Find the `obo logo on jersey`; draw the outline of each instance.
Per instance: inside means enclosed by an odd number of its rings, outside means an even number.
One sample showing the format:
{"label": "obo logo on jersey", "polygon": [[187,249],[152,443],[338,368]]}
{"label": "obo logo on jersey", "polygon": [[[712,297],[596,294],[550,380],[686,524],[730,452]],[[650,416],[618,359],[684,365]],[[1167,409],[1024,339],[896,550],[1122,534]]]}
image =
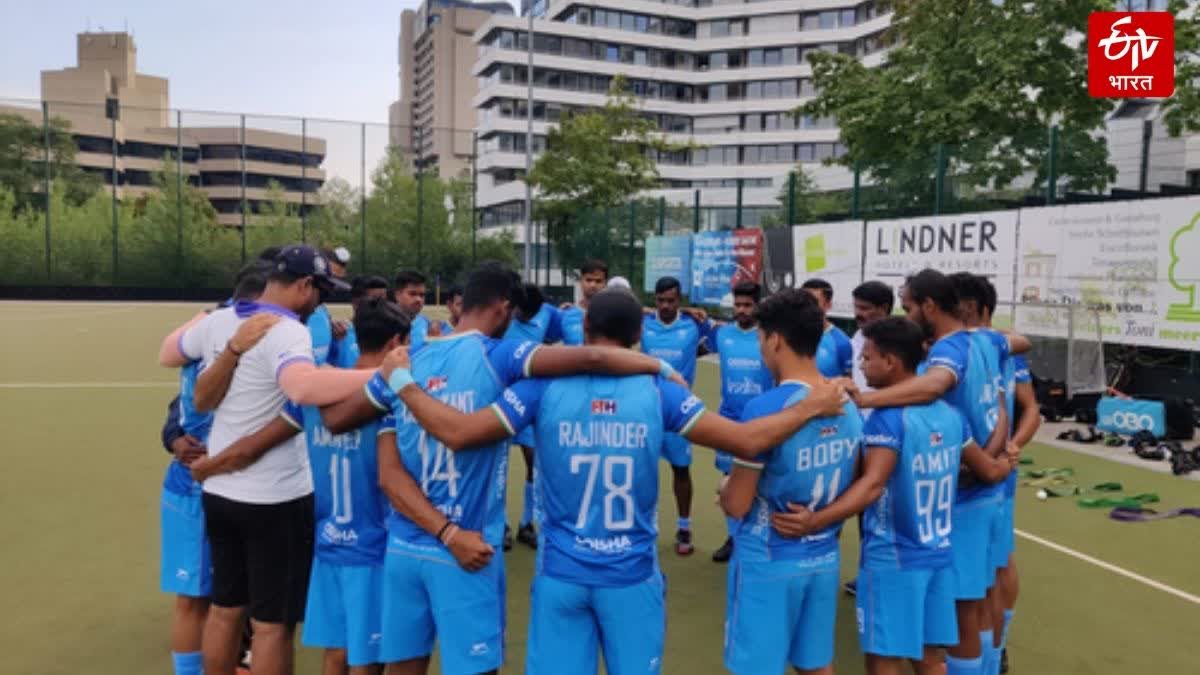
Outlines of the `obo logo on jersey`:
{"label": "obo logo on jersey", "polygon": [[1124,411],[1118,411],[1106,416],[1102,421],[1102,424],[1110,425],[1118,429],[1131,431],[1150,430],[1154,428],[1154,420],[1150,415]]}

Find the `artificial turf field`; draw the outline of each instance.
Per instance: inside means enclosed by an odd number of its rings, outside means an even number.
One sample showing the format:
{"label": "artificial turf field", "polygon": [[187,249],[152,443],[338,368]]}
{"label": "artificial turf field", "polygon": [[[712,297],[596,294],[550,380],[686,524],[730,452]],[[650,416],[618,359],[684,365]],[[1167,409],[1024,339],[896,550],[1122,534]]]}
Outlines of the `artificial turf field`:
{"label": "artificial turf field", "polygon": [[[99,303],[0,303],[0,419],[5,467],[0,476],[0,603],[0,673],[170,673],[168,629],[172,599],[158,592],[158,499],[167,456],[159,444],[159,430],[176,382],[174,374],[156,366],[160,338],[201,306]],[[1200,604],[1018,536],[1021,594],[1010,644],[1012,673],[1057,675],[1095,673],[1199,673],[1195,653]],[[698,552],[688,559],[677,558],[670,547],[676,516],[668,472],[661,473],[661,561],[668,578],[669,623],[663,673],[720,673],[726,568],[708,559],[725,538],[724,523],[712,501],[717,479],[709,450],[696,448],[693,474],[696,487],[693,522]],[[1069,498],[1037,502],[1030,487],[1018,492],[1018,529],[1194,596],[1200,595],[1200,522],[1189,518],[1134,525],[1109,521],[1104,511],[1081,510]],[[1129,494],[1157,491],[1165,507],[1200,506],[1200,484],[1043,445],[1026,449],[1039,467],[1073,466],[1081,485],[1120,480]],[[508,672],[522,672],[532,552],[518,545],[508,556]],[[853,600],[845,596],[839,606],[836,669],[843,674],[864,672],[855,632]],[[510,462],[509,503],[510,523],[519,515],[523,464],[515,451]],[[716,407],[716,368],[701,364],[696,390]],[[856,527],[847,527],[843,535],[844,578],[856,564]],[[319,673],[319,654],[314,650],[300,649],[297,672]]]}

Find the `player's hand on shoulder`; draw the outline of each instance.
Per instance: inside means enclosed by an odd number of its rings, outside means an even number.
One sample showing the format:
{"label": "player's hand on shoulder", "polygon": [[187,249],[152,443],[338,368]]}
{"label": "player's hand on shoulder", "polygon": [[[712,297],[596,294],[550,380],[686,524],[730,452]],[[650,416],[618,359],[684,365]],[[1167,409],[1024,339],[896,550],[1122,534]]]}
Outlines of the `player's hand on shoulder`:
{"label": "player's hand on shoulder", "polygon": [[211,468],[212,460],[206,457],[201,457],[192,463],[189,467],[192,478],[198,482],[202,482],[212,475]]}
{"label": "player's hand on shoulder", "polygon": [[483,539],[479,531],[459,529],[456,525],[454,531],[447,538],[447,547],[461,567],[472,572],[477,571],[487,566],[495,552],[494,548]]}
{"label": "player's hand on shoulder", "polygon": [[280,317],[274,314],[263,312],[250,317],[240,325],[229,342],[229,346],[238,354],[243,354],[254,346],[280,321]]}
{"label": "player's hand on shoulder", "polygon": [[703,308],[695,307],[682,307],[680,311],[694,319],[697,322],[703,324],[707,322],[709,318],[707,312]]}
{"label": "player's hand on shoulder", "polygon": [[398,368],[403,369],[407,369],[411,368],[411,363],[408,345],[402,345],[394,349],[386,355],[379,368],[380,373],[385,379],[389,378],[393,370]]}
{"label": "player's hand on shoulder", "polygon": [[689,389],[690,391],[690,386],[680,373],[676,372],[666,379],[671,382],[677,384],[685,389]]}
{"label": "player's hand on shoulder", "polygon": [[350,324],[350,322],[346,320],[335,320],[331,322],[331,330],[333,338],[339,340],[343,338],[347,335]]}
{"label": "player's hand on shoulder", "polygon": [[811,406],[815,414],[819,416],[831,416],[840,415],[848,398],[845,382],[840,379],[822,381],[812,386],[811,390],[802,403],[806,403]]}
{"label": "player's hand on shoulder", "polygon": [[184,434],[173,441],[171,445],[173,453],[176,459],[186,466],[190,465],[196,460],[205,456],[206,450],[204,444],[194,437],[188,434]]}
{"label": "player's hand on shoulder", "polygon": [[776,512],[771,516],[772,527],[782,536],[790,538],[797,538],[807,535],[814,529],[813,525],[814,513],[802,505],[788,503],[789,512]]}

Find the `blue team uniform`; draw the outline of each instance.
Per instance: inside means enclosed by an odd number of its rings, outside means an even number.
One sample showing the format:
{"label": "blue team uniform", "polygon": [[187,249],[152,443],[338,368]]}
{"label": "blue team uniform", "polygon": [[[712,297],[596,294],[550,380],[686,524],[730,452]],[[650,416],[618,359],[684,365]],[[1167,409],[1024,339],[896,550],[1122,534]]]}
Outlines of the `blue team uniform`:
{"label": "blue team uniform", "polygon": [[[172,460],[165,474],[160,503],[161,550],[160,561],[160,588],[164,592],[193,597],[208,597],[211,593],[212,564],[203,509],[201,484],[192,479],[189,469],[176,460]],[[206,442],[212,423],[212,414],[195,411],[193,393],[200,362],[194,361],[180,369],[179,422],[184,431],[201,442]]]}
{"label": "blue team uniform", "polygon": [[424,316],[419,314],[411,320],[410,331],[410,353],[414,354],[426,344],[430,327],[430,321]]}
{"label": "blue team uniform", "polygon": [[[689,316],[681,313],[670,324],[664,324],[656,314],[644,318],[641,339],[641,350],[647,354],[663,360],[670,364],[691,386],[694,382],[699,347],[712,329],[711,323],[700,324]],[[663,444],[662,455],[672,466],[686,467],[691,465],[691,443],[677,434],[667,432]]]}
{"label": "blue team uniform", "polygon": [[376,440],[378,434],[395,432],[394,420],[389,416],[346,433],[334,435],[323,425],[318,407],[288,403],[282,413],[283,418],[305,434],[313,477],[315,513],[314,559],[309,583],[303,641],[306,646],[331,649],[346,649],[349,666],[363,666],[379,662],[382,636],[383,561],[387,538],[385,519],[390,507],[378,484]]}
{"label": "blue team uniform", "polygon": [[821,374],[830,378],[850,375],[853,367],[853,348],[851,340],[840,328],[831,324],[825,330],[819,343],[815,358],[817,367]]}
{"label": "blue team uniform", "polygon": [[323,303],[317,307],[307,318],[306,323],[312,339],[314,362],[318,367],[323,365],[328,361],[331,347],[333,343],[332,326],[332,320],[326,307]]}
{"label": "blue team uniform", "polygon": [[[562,323],[559,310],[544,302],[538,312],[528,321],[520,321],[515,318],[511,321],[503,339],[533,342],[537,344],[546,343],[554,343],[563,339]],[[533,428],[527,427],[515,436],[515,440],[517,444],[527,447],[535,447]]]}
{"label": "blue team uniform", "polygon": [[[758,328],[744,330],[734,324],[719,327],[713,335],[714,348],[718,355],[721,385],[721,395],[720,414],[729,419],[740,421],[746,402],[774,387],[773,377],[762,361]],[[732,459],[728,453],[718,450],[714,461],[717,469],[724,473],[729,473]]]}
{"label": "blue team uniform", "polygon": [[[1018,475],[1014,470],[1003,483],[1003,496],[992,538],[993,565],[997,570],[1007,567],[1009,558],[1014,550],[1015,498]],[[1006,402],[1010,423],[1010,433],[1014,430],[1017,422],[1015,412],[1016,385],[1033,382],[1027,360],[1022,355],[1012,355],[1009,360],[1010,366],[1005,372],[1007,385],[1005,389]]]}
{"label": "blue team uniform", "polygon": [[450,324],[448,320],[442,320],[438,322],[441,332],[439,333],[443,336],[449,336],[454,330],[454,326]]}
{"label": "blue team uniform", "polygon": [[953,504],[963,446],[972,439],[965,419],[945,401],[939,400],[929,404],[876,410],[864,425],[864,444],[869,452],[896,452],[897,463],[881,497],[864,511],[856,609],[860,642],[863,653],[920,660],[925,645],[955,645],[958,639],[953,562],[951,550]]}
{"label": "blue team uniform", "polygon": [[570,346],[580,346],[585,343],[584,324],[585,310],[576,304],[560,312],[560,321],[563,344]]}
{"label": "blue team uniform", "polygon": [[360,350],[358,346],[356,332],[352,323],[347,328],[347,332],[342,338],[333,340],[329,352],[327,363],[337,368],[348,369],[354,368],[360,356]]}
{"label": "blue team uniform", "polygon": [[[920,370],[924,372],[931,368],[945,368],[954,374],[956,381],[943,398],[966,418],[973,438],[984,447],[998,421],[999,412],[996,391],[1000,379],[997,353],[987,337],[963,330],[944,336],[935,342]],[[956,583],[956,598],[962,600],[978,600],[983,598],[994,577],[994,570],[991,566],[991,535],[999,502],[999,494],[993,486],[976,483],[969,485],[960,485],[956,492],[953,516],[952,548]]]}
{"label": "blue team uniform", "polygon": [[[480,673],[497,668],[502,664],[503,599],[503,556],[498,553],[487,567],[475,573],[464,571],[437,538],[395,511],[388,517],[388,542],[385,560],[382,661],[392,662],[430,655],[437,640],[443,673]],[[423,430],[399,400],[394,405],[400,460],[434,506],[465,530],[480,531],[484,539],[500,551],[503,536],[508,441],[455,454]],[[521,378],[537,344],[488,338],[474,330],[445,337],[431,337],[412,359],[413,378],[428,394],[468,414],[492,403],[506,387]]]}
{"label": "blue team uniform", "polygon": [[[800,669],[818,669],[832,663],[838,587],[839,554],[838,543],[841,523],[800,538],[785,538],[770,527],[770,514],[787,510],[788,503],[802,503],[815,510],[830,504],[851,485],[862,440],[863,422],[856,407],[848,402],[839,416],[813,420],[780,445],[761,456],[762,470],[754,503],[734,533],[734,556],[730,566],[724,659],[726,668],[738,674],[783,673],[789,664]],[[803,383],[788,381],[747,403],[742,418],[747,421],[775,413],[806,398],[810,388]]]}
{"label": "blue team uniform", "polygon": [[665,626],[664,588],[657,558],[658,459],[662,436],[665,432],[685,433],[703,413],[703,403],[680,386],[648,375],[621,377],[583,375],[552,380],[526,380],[513,385],[493,406],[510,433],[526,427],[537,430],[536,481],[542,522],[532,600],[526,673],[598,673],[598,651],[603,651],[607,673],[660,673]]}

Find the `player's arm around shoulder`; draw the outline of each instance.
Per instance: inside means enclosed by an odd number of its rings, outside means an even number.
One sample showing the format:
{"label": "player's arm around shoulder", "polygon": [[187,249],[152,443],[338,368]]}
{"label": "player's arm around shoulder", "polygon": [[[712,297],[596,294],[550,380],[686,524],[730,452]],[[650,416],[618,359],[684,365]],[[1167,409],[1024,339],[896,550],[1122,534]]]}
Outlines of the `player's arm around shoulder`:
{"label": "player's arm around shoulder", "polygon": [[845,412],[846,394],[844,385],[840,382],[825,382],[812,387],[807,396],[795,405],[773,410],[767,407],[770,392],[749,402],[743,415],[743,422],[739,423],[712,413],[706,413],[683,435],[694,443],[713,448],[719,448],[739,458],[752,460],[769,449],[778,445],[814,418],[840,415]]}
{"label": "player's arm around shoulder", "polygon": [[861,408],[899,407],[929,403],[941,397],[957,383],[957,376],[954,369],[934,364],[924,373],[892,386],[867,392],[862,392],[851,386],[855,403]]}
{"label": "player's arm around shoulder", "polygon": [[270,450],[289,440],[304,430],[302,416],[297,420],[295,415],[281,414],[257,432],[236,441],[217,455],[201,458],[191,464],[190,469],[194,480],[201,482],[212,476],[242,470],[252,465]]}
{"label": "player's arm around shoulder", "polygon": [[195,408],[202,413],[215,410],[223,400],[231,384],[235,372],[243,356],[258,345],[279,323],[281,319],[277,314],[261,313],[248,318],[240,324],[232,337],[227,341],[219,355],[206,367],[202,370],[197,378],[193,395]]}

